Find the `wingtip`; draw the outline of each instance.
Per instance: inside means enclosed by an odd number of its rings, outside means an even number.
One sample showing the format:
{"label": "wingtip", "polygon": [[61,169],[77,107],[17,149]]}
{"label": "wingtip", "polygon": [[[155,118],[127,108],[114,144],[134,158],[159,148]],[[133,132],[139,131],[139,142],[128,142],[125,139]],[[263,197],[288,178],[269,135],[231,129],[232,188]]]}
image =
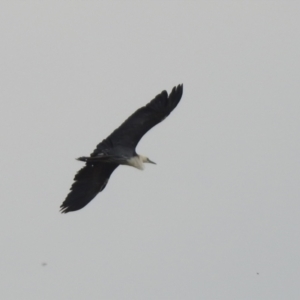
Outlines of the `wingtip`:
{"label": "wingtip", "polygon": [[65,214],[68,212],[68,207],[61,205],[60,208],[60,213]]}
{"label": "wingtip", "polygon": [[178,86],[174,86],[169,96],[170,97],[172,95],[177,95],[174,97],[178,97],[178,101],[180,100],[183,94],[183,83],[181,84],[176,85]]}
{"label": "wingtip", "polygon": [[177,88],[178,89],[184,90],[183,89],[183,83],[182,83],[178,85]]}
{"label": "wingtip", "polygon": [[175,93],[181,93],[182,96],[183,90],[183,83],[180,83],[182,84],[178,84],[177,86],[174,86],[170,94],[174,92]]}

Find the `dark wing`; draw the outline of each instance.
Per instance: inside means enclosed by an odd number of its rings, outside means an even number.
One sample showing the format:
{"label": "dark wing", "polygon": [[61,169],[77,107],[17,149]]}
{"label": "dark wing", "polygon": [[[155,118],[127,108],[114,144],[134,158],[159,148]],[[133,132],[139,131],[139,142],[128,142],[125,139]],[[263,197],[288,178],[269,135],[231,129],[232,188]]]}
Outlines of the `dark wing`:
{"label": "dark wing", "polygon": [[118,166],[118,164],[94,163],[87,163],[75,176],[73,186],[72,184],[71,190],[65,200],[61,206],[61,212],[65,213],[78,210],[82,208],[86,205],[100,192],[104,189],[112,173]]}
{"label": "dark wing", "polygon": [[[150,102],[145,106],[139,109],[134,113],[118,128],[105,140],[108,144],[110,142],[114,147],[120,145],[134,149],[144,134],[157,124],[166,118],[174,109],[178,104],[182,96],[183,90],[183,85],[179,85],[173,88],[169,96],[168,97],[168,92],[164,91],[158,95]],[[95,153],[98,152],[96,148]],[[97,147],[101,145],[101,142]]]}

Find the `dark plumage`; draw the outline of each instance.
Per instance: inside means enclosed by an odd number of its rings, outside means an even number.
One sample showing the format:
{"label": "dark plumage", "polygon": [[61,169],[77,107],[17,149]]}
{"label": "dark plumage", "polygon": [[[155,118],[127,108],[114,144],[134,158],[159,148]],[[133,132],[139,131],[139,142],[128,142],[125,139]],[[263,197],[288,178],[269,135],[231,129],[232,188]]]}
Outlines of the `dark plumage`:
{"label": "dark plumage", "polygon": [[115,131],[99,144],[89,157],[81,157],[77,160],[85,161],[85,165],[76,175],[70,192],[61,206],[61,212],[65,213],[78,210],[82,208],[86,205],[100,192],[104,189],[112,173],[120,164],[132,166],[143,170],[143,163],[154,163],[146,157],[136,153],[135,149],[138,143],[145,133],[168,116],[177,105],[182,97],[183,89],[183,85],[179,85],[173,88],[169,96],[165,90],[158,95],[150,102],[145,106],[139,109],[134,113],[119,127]]}

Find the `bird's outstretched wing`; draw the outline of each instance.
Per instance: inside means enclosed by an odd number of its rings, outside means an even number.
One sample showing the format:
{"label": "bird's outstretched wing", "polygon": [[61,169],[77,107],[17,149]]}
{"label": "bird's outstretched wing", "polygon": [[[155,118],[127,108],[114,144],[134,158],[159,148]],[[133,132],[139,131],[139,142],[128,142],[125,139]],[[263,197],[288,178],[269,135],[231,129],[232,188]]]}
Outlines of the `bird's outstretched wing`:
{"label": "bird's outstretched wing", "polygon": [[68,195],[64,201],[61,206],[61,212],[65,213],[78,210],[82,208],[86,205],[100,192],[104,189],[108,181],[110,176],[114,170],[118,167],[118,164],[96,163],[86,163],[86,165],[75,175],[74,182]]}
{"label": "bird's outstretched wing", "polygon": [[[119,127],[106,139],[107,142],[111,142],[114,146],[122,145],[121,146],[130,148],[135,149],[136,146],[145,133],[149,131],[150,129],[163,120],[171,113],[178,104],[182,96],[183,90],[183,85],[179,85],[173,88],[169,96],[168,97],[168,92],[164,91],[158,95],[151,101],[145,106],[140,108],[134,113]],[[100,143],[98,146],[102,145]],[[97,149],[94,151],[97,152]]]}

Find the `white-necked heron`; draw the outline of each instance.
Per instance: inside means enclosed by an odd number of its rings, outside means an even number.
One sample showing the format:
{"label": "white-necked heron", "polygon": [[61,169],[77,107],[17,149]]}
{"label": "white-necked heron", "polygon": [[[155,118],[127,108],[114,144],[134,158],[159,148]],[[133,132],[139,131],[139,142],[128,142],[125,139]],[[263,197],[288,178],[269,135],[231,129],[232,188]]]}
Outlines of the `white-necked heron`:
{"label": "white-necked heron", "polygon": [[85,166],[75,175],[74,182],[69,193],[61,206],[61,212],[65,213],[78,210],[85,206],[100,192],[105,188],[112,173],[119,165],[128,165],[142,170],[145,163],[156,164],[148,158],[137,154],[135,150],[138,143],[145,133],[168,116],[178,104],[182,96],[183,90],[183,85],[179,85],[171,90],[170,95],[164,90],[145,106],[140,108],[134,113],[118,128],[98,145],[92,154],[88,157],[81,157],[77,159],[85,162]]}

